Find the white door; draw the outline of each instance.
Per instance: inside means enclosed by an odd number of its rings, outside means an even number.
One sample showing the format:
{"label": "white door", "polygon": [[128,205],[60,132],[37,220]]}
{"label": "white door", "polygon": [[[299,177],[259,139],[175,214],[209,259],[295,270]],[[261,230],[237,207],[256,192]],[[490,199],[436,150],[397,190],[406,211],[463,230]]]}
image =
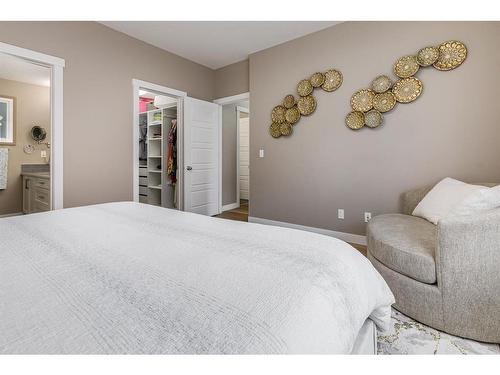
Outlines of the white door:
{"label": "white door", "polygon": [[219,105],[209,102],[187,97],[184,102],[184,210],[187,211],[211,216],[219,213]]}
{"label": "white door", "polygon": [[239,182],[240,190],[240,199],[249,200],[249,134],[249,117],[239,118],[239,135],[240,137],[239,142],[240,148],[239,153],[239,159],[240,163],[239,168],[240,184]]}

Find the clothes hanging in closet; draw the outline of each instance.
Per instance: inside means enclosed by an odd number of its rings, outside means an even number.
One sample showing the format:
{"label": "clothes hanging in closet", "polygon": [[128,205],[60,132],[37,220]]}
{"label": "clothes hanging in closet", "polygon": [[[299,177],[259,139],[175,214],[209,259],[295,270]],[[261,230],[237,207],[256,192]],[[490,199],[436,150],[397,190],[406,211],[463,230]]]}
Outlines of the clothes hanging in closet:
{"label": "clothes hanging in closet", "polygon": [[147,160],[147,124],[143,125],[140,125],[139,130],[139,160]]}
{"label": "clothes hanging in closet", "polygon": [[177,162],[177,129],[176,124],[177,126],[177,121],[175,118],[171,123],[171,127],[169,132],[167,140],[168,144],[167,169],[167,175],[170,179],[173,184],[177,183],[176,182]]}

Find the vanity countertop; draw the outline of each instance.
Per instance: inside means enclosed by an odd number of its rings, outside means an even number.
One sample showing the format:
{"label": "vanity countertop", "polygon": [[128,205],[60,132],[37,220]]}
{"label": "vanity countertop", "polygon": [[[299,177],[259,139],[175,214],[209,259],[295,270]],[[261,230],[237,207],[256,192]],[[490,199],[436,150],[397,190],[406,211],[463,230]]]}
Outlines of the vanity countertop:
{"label": "vanity countertop", "polygon": [[22,172],[21,175],[27,177],[41,178],[46,179],[50,179],[50,173],[48,172]]}

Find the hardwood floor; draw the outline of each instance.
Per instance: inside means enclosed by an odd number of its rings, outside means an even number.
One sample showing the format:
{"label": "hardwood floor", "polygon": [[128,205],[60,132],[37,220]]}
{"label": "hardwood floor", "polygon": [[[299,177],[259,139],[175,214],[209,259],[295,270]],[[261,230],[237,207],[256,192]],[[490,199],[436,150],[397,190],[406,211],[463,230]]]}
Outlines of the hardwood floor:
{"label": "hardwood floor", "polygon": [[215,217],[217,217],[225,219],[248,222],[248,209],[249,205],[248,200],[241,200],[240,203],[240,207],[232,210],[226,211]]}
{"label": "hardwood floor", "polygon": [[[248,200],[240,200],[240,207],[236,209],[226,211],[215,217],[217,217],[225,219],[248,222],[248,210],[249,204]],[[359,251],[366,257],[366,246],[357,244],[350,243],[350,245]]]}

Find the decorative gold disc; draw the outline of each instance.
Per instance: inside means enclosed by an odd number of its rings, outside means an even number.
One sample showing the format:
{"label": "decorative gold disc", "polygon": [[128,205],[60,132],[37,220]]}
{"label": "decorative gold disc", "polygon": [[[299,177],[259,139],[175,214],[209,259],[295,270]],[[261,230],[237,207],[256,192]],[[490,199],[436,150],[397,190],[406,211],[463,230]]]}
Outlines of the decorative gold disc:
{"label": "decorative gold disc", "polygon": [[285,116],[286,122],[291,123],[289,124],[294,124],[299,121],[299,120],[301,116],[300,112],[297,106],[295,106],[286,110]]}
{"label": "decorative gold disc", "polygon": [[438,47],[431,46],[423,48],[417,52],[417,62],[420,66],[425,67],[429,66],[435,63],[437,60],[439,56],[439,51]]}
{"label": "decorative gold disc", "polygon": [[281,123],[285,122],[286,121],[285,117],[286,109],[284,106],[280,105],[274,107],[271,114],[271,118],[272,122]]}
{"label": "decorative gold disc", "polygon": [[439,56],[437,60],[433,65],[436,69],[444,71],[451,70],[456,68],[462,64],[466,58],[467,54],[467,50],[465,46],[462,42],[456,41],[448,41],[443,43],[438,47],[439,51]]}
{"label": "decorative gold disc", "polygon": [[309,115],[315,111],[316,107],[316,102],[315,98],[311,95],[306,96],[302,97],[299,98],[297,106],[299,110],[301,115],[305,115],[305,116]]}
{"label": "decorative gold disc", "polygon": [[286,96],[285,97],[283,100],[283,106],[288,109],[293,107],[296,103],[295,97],[291,94]]}
{"label": "decorative gold disc", "polygon": [[375,94],[372,90],[366,89],[356,91],[351,98],[351,106],[355,112],[356,111],[366,112],[372,108],[373,108],[373,99]]}
{"label": "decorative gold disc", "polygon": [[288,136],[292,134],[293,130],[292,125],[290,124],[285,122],[285,123],[280,124],[280,131],[281,135]]}
{"label": "decorative gold disc", "polygon": [[398,59],[394,66],[394,72],[397,76],[401,78],[405,78],[410,77],[417,73],[420,67],[415,56],[405,56]]}
{"label": "decorative gold disc", "polygon": [[372,90],[377,93],[381,93],[385,92],[390,89],[392,85],[392,81],[391,80],[388,76],[384,75],[380,75],[373,80],[371,86]]}
{"label": "decorative gold disc", "polygon": [[303,97],[311,94],[313,90],[313,87],[310,81],[305,79],[299,82],[297,86],[297,91],[299,95]]}
{"label": "decorative gold disc", "polygon": [[331,92],[335,90],[341,86],[343,79],[341,72],[337,70],[333,69],[331,69],[324,73],[325,77],[325,82],[321,85],[322,89],[328,92]]}
{"label": "decorative gold disc", "polygon": [[281,135],[280,124],[278,123],[273,122],[270,126],[269,128],[269,132],[272,137],[275,138],[279,138]]}
{"label": "decorative gold disc", "polygon": [[314,73],[310,78],[310,81],[311,85],[315,88],[320,87],[325,81],[325,76],[323,73],[319,72],[316,72],[318,73]]}
{"label": "decorative gold disc", "polygon": [[365,122],[364,116],[363,112],[357,111],[352,111],[354,112],[350,112],[346,117],[346,121],[345,119],[346,126],[353,130],[357,130],[362,128],[364,126]]}
{"label": "decorative gold disc", "polygon": [[387,112],[394,108],[396,101],[394,94],[390,91],[385,92],[377,94],[373,99],[373,105],[374,109],[382,113]]}
{"label": "decorative gold disc", "polygon": [[364,115],[365,121],[365,125],[371,128],[375,128],[381,125],[383,121],[383,117],[381,113],[378,111],[373,109],[368,112]]}
{"label": "decorative gold disc", "polygon": [[395,83],[392,91],[394,95],[397,102],[404,103],[408,103],[413,101],[418,98],[422,91],[423,86],[421,81],[415,77],[410,77],[399,80]]}

